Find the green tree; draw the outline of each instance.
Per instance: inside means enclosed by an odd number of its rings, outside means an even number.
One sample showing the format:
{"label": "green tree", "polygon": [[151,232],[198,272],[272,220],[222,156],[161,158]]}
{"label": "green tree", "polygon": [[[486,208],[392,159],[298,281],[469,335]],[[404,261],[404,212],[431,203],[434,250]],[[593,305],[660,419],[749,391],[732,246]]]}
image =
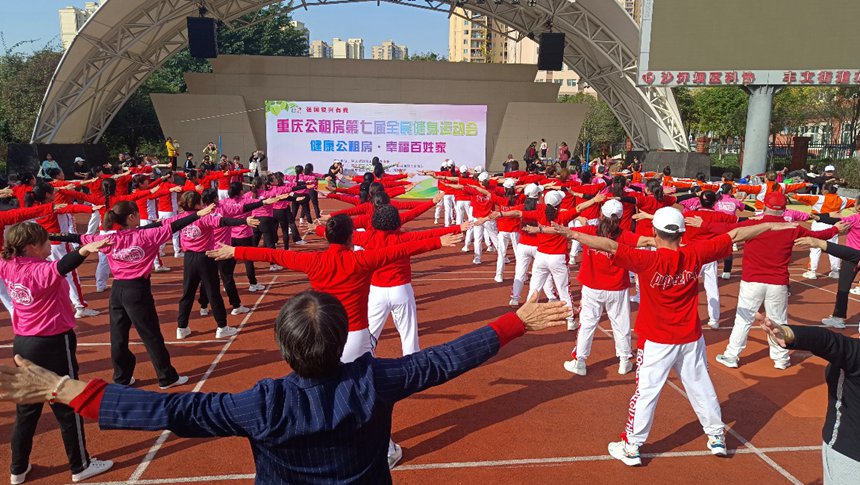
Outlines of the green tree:
{"label": "green tree", "polygon": [[695,100],[690,88],[684,87],[676,87],[672,89],[674,94],[684,128],[688,133],[692,132],[694,127],[698,121],[698,112],[696,111]]}
{"label": "green tree", "polygon": [[745,129],[748,101],[748,96],[740,87],[714,87],[712,88],[698,88],[693,90],[693,95],[696,117],[696,122],[691,124],[691,132],[716,138],[735,137],[742,137]]}
{"label": "green tree", "polygon": [[592,153],[596,153],[597,147],[614,143],[623,142],[626,138],[626,133],[607,103],[596,97],[586,93],[578,93],[574,95],[565,95],[559,98],[559,102],[585,104],[589,107],[579,135],[579,144],[592,143]]}
{"label": "green tree", "polygon": [[406,58],[406,60],[411,61],[447,61],[447,58],[434,52],[425,52],[411,55]]}

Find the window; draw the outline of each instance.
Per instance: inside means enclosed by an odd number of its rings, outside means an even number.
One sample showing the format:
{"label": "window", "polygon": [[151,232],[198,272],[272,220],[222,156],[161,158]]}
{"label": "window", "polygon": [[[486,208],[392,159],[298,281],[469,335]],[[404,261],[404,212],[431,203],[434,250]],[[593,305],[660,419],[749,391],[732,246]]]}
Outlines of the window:
{"label": "window", "polygon": [[469,30],[465,30],[463,31],[464,35],[468,36],[469,34]]}
{"label": "window", "polygon": [[469,49],[463,49],[463,54],[466,56],[468,56],[469,52]]}
{"label": "window", "polygon": [[567,82],[567,86],[570,87],[575,87],[577,83],[577,80],[575,79],[568,79]]}
{"label": "window", "polygon": [[468,45],[469,42],[468,39],[464,39],[464,45]]}
{"label": "window", "polygon": [[556,79],[552,81],[556,84],[562,85],[560,84],[562,84],[562,80],[560,79]]}
{"label": "window", "polygon": [[463,24],[464,26],[468,26],[470,22],[468,21],[470,20],[463,20]]}

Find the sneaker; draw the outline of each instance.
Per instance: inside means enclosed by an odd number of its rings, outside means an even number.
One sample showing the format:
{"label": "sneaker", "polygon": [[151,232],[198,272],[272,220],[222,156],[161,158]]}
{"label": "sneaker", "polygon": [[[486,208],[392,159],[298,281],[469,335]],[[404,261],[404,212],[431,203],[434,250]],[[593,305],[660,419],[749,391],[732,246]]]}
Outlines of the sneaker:
{"label": "sneaker", "polygon": [[103,473],[111,469],[114,464],[113,461],[107,460],[99,460],[91,457],[89,466],[78,474],[72,474],[72,482],[79,482]]}
{"label": "sneaker", "polygon": [[473,260],[473,264],[478,265],[480,265],[482,261],[481,262],[481,258],[477,257],[476,256]]}
{"label": "sneaker", "polygon": [[496,251],[495,247],[491,246],[490,246],[486,248],[485,252],[491,253]]}
{"label": "sneaker", "polygon": [[294,242],[293,244],[298,245],[305,245],[309,243],[306,240],[302,239],[299,240]]}
{"label": "sneaker", "polygon": [[156,267],[154,270],[154,272],[158,273],[162,273],[171,271],[171,267],[161,266],[160,267]]}
{"label": "sneaker", "polygon": [[275,264],[271,265],[270,266],[269,271],[272,272],[280,271],[284,269],[282,266]]}
{"label": "sneaker", "polygon": [[506,264],[510,264],[511,262],[510,258],[506,256],[505,255],[504,262]]}
{"label": "sneaker", "polygon": [[216,338],[220,339],[230,337],[236,335],[239,331],[234,327],[226,326],[224,327],[219,327],[216,331]]}
{"label": "sneaker", "polygon": [[775,361],[774,364],[774,368],[778,369],[779,370],[786,370],[787,368],[791,366],[790,360],[786,360],[782,361]]}
{"label": "sneaker", "polygon": [[460,250],[465,253],[465,252],[469,252],[469,250],[468,245],[464,245],[464,247]]}
{"label": "sneaker", "polygon": [[434,219],[434,225],[438,225],[439,224],[439,220],[438,219]]}
{"label": "sneaker", "polygon": [[494,281],[498,283],[502,283],[503,281],[503,276],[501,275],[497,275],[494,277]]}
{"label": "sneaker", "polygon": [[739,360],[736,358],[732,358],[722,354],[718,354],[716,357],[716,361],[727,367],[732,368],[738,368],[739,364]]}
{"label": "sneaker", "polygon": [[809,271],[804,272],[802,276],[807,279],[809,279],[813,280],[817,279],[817,273],[814,271],[809,270]]}
{"label": "sneaker", "polygon": [[184,258],[184,253],[182,252],[178,252],[174,253],[174,258],[175,258],[179,259]]}
{"label": "sneaker", "polygon": [[133,377],[132,376],[128,384],[127,383],[127,387],[130,387],[134,385],[136,381],[137,380]]}
{"label": "sneaker", "polygon": [[19,474],[10,474],[10,484],[15,485],[22,484],[26,481],[26,477],[28,473],[32,470],[32,465],[28,464],[27,469],[23,473]]}
{"label": "sneaker", "polygon": [[725,280],[729,280],[731,277],[731,273],[729,272],[723,272],[721,275],[721,279]]}
{"label": "sneaker", "polygon": [[576,360],[565,361],[563,365],[564,369],[569,372],[581,376],[586,376],[587,373],[586,362],[583,360],[574,359]]}
{"label": "sneaker", "polygon": [[727,451],[725,441],[725,437],[723,433],[718,435],[708,435],[707,447],[710,451],[712,455],[724,457],[727,456]]}
{"label": "sneaker", "polygon": [[635,303],[640,303],[640,296],[641,295],[637,294],[630,297],[630,302]]}
{"label": "sneaker", "polygon": [[567,327],[568,331],[575,331],[578,329],[579,325],[575,317],[568,317],[567,320]]}
{"label": "sneaker", "polygon": [[637,466],[641,465],[641,460],[638,446],[628,444],[623,441],[610,443],[608,446],[608,453],[614,458],[619,460],[628,466]]}
{"label": "sneaker", "polygon": [[714,329],[714,330],[719,329],[719,322],[714,320],[709,320],[708,323],[709,328]]}
{"label": "sneaker", "polygon": [[856,286],[858,287],[855,287],[850,290],[849,289],[849,293],[856,295],[860,295],[860,286]]}
{"label": "sneaker", "polygon": [[837,270],[831,270],[828,275],[830,279],[839,279],[839,271]]}
{"label": "sneaker", "polygon": [[75,318],[80,318],[97,316],[101,313],[98,311],[83,307],[80,308],[77,308],[75,314]]}
{"label": "sneaker", "polygon": [[243,306],[245,305],[240,305],[240,307],[235,308],[231,310],[231,315],[236,315],[248,313],[250,312],[250,308]]}
{"label": "sneaker", "polygon": [[179,340],[185,339],[187,337],[191,334],[191,332],[190,328],[186,327],[187,328],[177,328],[176,331],[176,339]]}
{"label": "sneaker", "polygon": [[203,316],[208,316],[210,312],[210,310],[206,307],[201,307],[200,310],[200,315]]}
{"label": "sneaker", "polygon": [[628,359],[620,359],[619,362],[618,374],[624,375],[630,372],[633,368],[633,363]]}
{"label": "sneaker", "polygon": [[189,380],[190,379],[186,376],[179,376],[175,382],[166,386],[163,386],[159,385],[159,389],[164,390],[170,389],[170,388],[186,384]]}
{"label": "sneaker", "polygon": [[249,287],[249,292],[253,292],[262,291],[265,289],[265,286],[261,284],[251,284]]}
{"label": "sneaker", "polygon": [[733,243],[733,249],[731,250],[736,251],[740,250],[739,249],[737,244],[735,243]]}
{"label": "sneaker", "polygon": [[511,298],[509,301],[508,305],[511,307],[518,307],[519,305],[519,300],[515,298]]}
{"label": "sneaker", "polygon": [[388,455],[388,461],[389,469],[393,469],[402,458],[403,455],[401,446],[396,444],[395,443],[395,448],[394,452]]}
{"label": "sneaker", "polygon": [[98,287],[97,285],[96,290],[96,292],[99,293],[105,292],[107,289],[107,287]]}
{"label": "sneaker", "polygon": [[824,326],[831,327],[839,329],[843,329],[846,328],[844,318],[830,316],[821,320],[821,321]]}

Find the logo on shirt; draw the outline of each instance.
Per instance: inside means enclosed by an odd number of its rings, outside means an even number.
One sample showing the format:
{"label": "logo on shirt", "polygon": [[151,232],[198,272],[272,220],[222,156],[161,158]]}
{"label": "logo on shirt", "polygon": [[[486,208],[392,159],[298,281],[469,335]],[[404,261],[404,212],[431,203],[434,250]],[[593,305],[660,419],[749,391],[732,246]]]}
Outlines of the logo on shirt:
{"label": "logo on shirt", "polygon": [[118,249],[113,251],[112,256],[115,260],[119,261],[128,262],[133,262],[143,260],[145,257],[145,252],[142,247],[136,246],[130,246],[130,247]]}
{"label": "logo on shirt", "polygon": [[683,271],[674,275],[663,275],[659,273],[654,273],[650,283],[651,287],[665,290],[675,286],[686,285],[693,281],[697,280],[697,276],[696,273],[686,270]]}
{"label": "logo on shirt", "polygon": [[195,239],[201,236],[202,232],[200,228],[194,225],[189,225],[181,230],[181,235],[188,239]]}
{"label": "logo on shirt", "polygon": [[16,303],[23,305],[31,305],[33,302],[33,298],[30,289],[18,283],[7,283],[7,288],[11,299]]}

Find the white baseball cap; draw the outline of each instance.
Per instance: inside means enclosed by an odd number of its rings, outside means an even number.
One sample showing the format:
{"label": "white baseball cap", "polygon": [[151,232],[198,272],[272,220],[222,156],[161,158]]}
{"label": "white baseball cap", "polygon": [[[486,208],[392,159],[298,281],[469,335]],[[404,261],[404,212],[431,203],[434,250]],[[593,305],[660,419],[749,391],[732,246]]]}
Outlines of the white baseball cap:
{"label": "white baseball cap", "polygon": [[503,182],[503,187],[508,188],[514,188],[516,185],[516,180],[512,178],[505,178]]}
{"label": "white baseball cap", "polygon": [[482,166],[478,165],[476,167],[475,165],[474,171],[480,173],[484,171],[484,168]]}
{"label": "white baseball cap", "polygon": [[75,157],[74,162],[85,161],[82,157]]}
{"label": "white baseball cap", "polygon": [[601,208],[601,212],[604,217],[608,217],[615,216],[620,217],[623,213],[623,206],[621,202],[617,200],[613,199],[609,199],[604,202]]}
{"label": "white baseball cap", "polygon": [[459,167],[459,171],[462,173],[468,173],[469,170],[467,166],[465,165],[463,165]]}
{"label": "white baseball cap", "polygon": [[481,172],[478,176],[477,178],[479,182],[484,182],[489,180],[489,174],[486,172]]}
{"label": "white baseball cap", "polygon": [[564,198],[564,194],[560,191],[554,190],[548,192],[544,197],[545,204],[555,207],[558,207]]}
{"label": "white baseball cap", "polygon": [[524,192],[525,196],[531,198],[537,198],[542,191],[542,187],[535,183],[531,183],[525,187]]}
{"label": "white baseball cap", "polygon": [[653,227],[663,232],[673,234],[685,232],[685,225],[683,213],[673,207],[664,207],[659,209],[654,213],[653,222]]}
{"label": "white baseball cap", "polygon": [[826,172],[831,172],[835,171],[835,167],[833,165],[829,165],[824,168],[825,173]]}
{"label": "white baseball cap", "polygon": [[445,159],[443,162],[442,166],[444,167],[448,167],[453,165],[453,162],[449,159]]}

